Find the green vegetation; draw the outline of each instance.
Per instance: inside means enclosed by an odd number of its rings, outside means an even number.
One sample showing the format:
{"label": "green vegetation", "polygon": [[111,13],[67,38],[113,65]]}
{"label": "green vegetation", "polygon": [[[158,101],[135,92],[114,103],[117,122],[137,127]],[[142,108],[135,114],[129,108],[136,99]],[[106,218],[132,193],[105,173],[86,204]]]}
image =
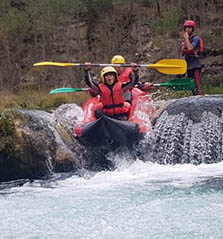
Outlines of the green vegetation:
{"label": "green vegetation", "polygon": [[178,36],[178,30],[180,17],[182,13],[182,11],[178,8],[172,7],[174,8],[169,9],[165,12],[152,24],[151,29],[152,27],[152,32],[154,33],[156,37],[158,36],[163,37],[163,35],[168,35],[166,36],[177,38]]}
{"label": "green vegetation", "polygon": [[8,92],[1,92],[0,106],[0,110],[13,108],[16,109],[49,109],[54,108],[62,104],[67,103],[74,103],[74,102],[79,105],[82,106],[85,101],[89,98],[89,93],[85,92],[83,92],[72,94],[67,93],[54,95],[49,95],[49,91],[43,90],[44,91],[32,90],[24,90],[26,91],[21,91],[16,94],[16,95],[12,93]]}
{"label": "green vegetation", "polygon": [[60,94],[52,96],[44,96],[46,97],[42,99],[39,104],[39,108],[45,109],[58,107],[59,105],[67,103],[74,103],[80,105],[78,106],[82,106],[86,101],[89,97],[89,95],[85,93],[76,93],[76,96],[75,94],[63,93],[64,94]]}

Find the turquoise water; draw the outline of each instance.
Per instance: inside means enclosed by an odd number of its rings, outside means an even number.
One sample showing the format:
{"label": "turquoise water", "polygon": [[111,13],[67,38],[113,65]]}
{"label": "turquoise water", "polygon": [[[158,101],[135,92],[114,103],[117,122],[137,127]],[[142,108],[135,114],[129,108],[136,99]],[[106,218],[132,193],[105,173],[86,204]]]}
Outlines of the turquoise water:
{"label": "turquoise water", "polygon": [[190,238],[223,238],[223,163],[213,164],[203,164],[196,166],[188,164],[171,166],[146,163],[139,161],[129,163],[121,158],[117,170],[110,172],[101,172],[94,174],[86,172],[83,177],[74,176],[66,177],[59,175],[55,175],[56,178],[49,181],[36,181],[32,183],[27,183],[20,187],[7,188],[0,191],[0,226],[1,238],[7,239],[16,238],[28,239],[47,238],[59,239],[64,238],[95,238],[99,239],[136,238],[169,238],[173,239]]}

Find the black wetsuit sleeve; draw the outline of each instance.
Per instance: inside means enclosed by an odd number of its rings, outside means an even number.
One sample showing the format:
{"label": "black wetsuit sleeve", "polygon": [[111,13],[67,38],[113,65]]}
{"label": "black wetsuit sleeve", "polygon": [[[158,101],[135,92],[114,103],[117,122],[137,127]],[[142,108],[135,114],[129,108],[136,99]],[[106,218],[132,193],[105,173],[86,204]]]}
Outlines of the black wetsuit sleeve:
{"label": "black wetsuit sleeve", "polygon": [[100,89],[98,85],[98,83],[97,85],[94,81],[93,83],[90,73],[90,71],[88,70],[84,70],[84,78],[87,85],[98,93],[100,93]]}
{"label": "black wetsuit sleeve", "polygon": [[135,78],[135,84],[138,84],[139,83],[139,79],[138,70],[136,71],[132,71],[129,75],[129,77],[132,81],[134,76]]}
{"label": "black wetsuit sleeve", "polygon": [[136,71],[134,71],[130,74],[129,79],[130,77],[130,81],[122,84],[122,90],[124,94],[127,90],[128,90],[135,86],[137,84],[138,80],[139,76],[138,78],[138,72]]}

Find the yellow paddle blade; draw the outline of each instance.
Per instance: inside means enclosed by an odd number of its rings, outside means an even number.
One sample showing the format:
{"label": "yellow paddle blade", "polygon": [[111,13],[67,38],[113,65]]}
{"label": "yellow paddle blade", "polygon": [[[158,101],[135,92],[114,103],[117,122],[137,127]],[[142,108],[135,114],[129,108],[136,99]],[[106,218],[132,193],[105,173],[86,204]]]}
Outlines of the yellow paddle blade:
{"label": "yellow paddle blade", "polygon": [[149,64],[148,67],[151,68],[156,68],[159,72],[167,74],[171,74],[175,75],[178,74],[182,74],[186,73],[187,69],[187,64],[185,60],[181,59],[163,59],[154,64]]}
{"label": "yellow paddle blade", "polygon": [[32,65],[35,66],[62,66],[60,67],[69,66],[74,66],[74,64],[72,63],[68,63],[54,62],[39,62]]}

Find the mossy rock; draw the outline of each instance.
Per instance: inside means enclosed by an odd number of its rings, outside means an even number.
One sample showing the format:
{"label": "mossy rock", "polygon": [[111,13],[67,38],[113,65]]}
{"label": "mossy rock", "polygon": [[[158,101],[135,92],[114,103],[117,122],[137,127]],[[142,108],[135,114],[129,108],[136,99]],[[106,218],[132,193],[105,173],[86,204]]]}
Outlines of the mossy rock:
{"label": "mossy rock", "polygon": [[28,120],[21,114],[17,111],[9,110],[5,110],[0,113],[0,176],[0,181],[8,181],[18,179],[22,179],[27,178],[31,179],[36,178],[40,178],[48,174],[48,170],[45,162],[45,158],[41,157],[38,153],[38,149],[32,148],[31,142],[26,142],[24,136],[23,127],[27,127]]}
{"label": "mossy rock", "polygon": [[14,142],[15,130],[15,126],[13,121],[14,117],[12,113],[9,111],[2,111],[0,114],[0,153],[4,151],[8,152],[12,152],[14,149]]}

